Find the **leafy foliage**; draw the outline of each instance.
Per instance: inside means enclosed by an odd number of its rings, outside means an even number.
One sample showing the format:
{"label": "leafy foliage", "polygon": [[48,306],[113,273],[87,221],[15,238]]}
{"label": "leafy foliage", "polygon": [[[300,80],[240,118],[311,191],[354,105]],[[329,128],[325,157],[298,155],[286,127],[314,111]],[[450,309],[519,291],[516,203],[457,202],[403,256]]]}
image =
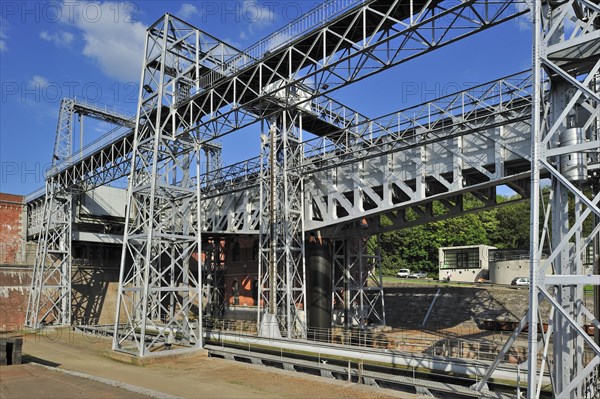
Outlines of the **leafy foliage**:
{"label": "leafy foliage", "polygon": [[[421,270],[431,274],[437,272],[438,266],[438,247],[485,244],[501,248],[524,248],[528,246],[529,240],[529,203],[525,201],[512,203],[496,209],[466,214],[462,216],[443,220],[387,233],[382,236],[381,248],[382,252],[382,270],[384,274],[393,275],[401,268],[408,268],[412,270]],[[465,209],[477,209],[480,205],[476,199],[466,197]],[[517,198],[498,197],[499,202],[516,200]],[[436,214],[436,204],[434,204],[434,214]]]}

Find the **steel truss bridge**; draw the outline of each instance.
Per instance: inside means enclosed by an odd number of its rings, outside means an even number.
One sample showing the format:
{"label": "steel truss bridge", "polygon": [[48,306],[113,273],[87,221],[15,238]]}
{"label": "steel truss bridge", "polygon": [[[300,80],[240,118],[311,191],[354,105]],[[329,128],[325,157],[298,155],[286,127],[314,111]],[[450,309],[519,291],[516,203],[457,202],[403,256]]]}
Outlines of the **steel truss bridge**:
{"label": "steel truss bridge", "polygon": [[[199,271],[191,261],[207,241],[231,234],[258,234],[259,238],[259,285],[258,328],[262,337],[304,340],[307,334],[306,245],[332,246],[332,301],[339,301],[347,312],[360,308],[360,323],[367,319],[386,323],[376,243],[376,234],[496,206],[496,187],[506,184],[531,204],[531,291],[529,311],[498,357],[472,389],[480,392],[522,329],[529,324],[528,397],[539,396],[543,372],[549,372],[555,397],[598,396],[600,346],[581,329],[585,318],[599,328],[597,313],[583,305],[584,285],[600,286],[600,273],[583,274],[583,253],[593,244],[598,257],[600,118],[600,8],[593,0],[569,0],[560,2],[343,0],[328,1],[242,52],[168,13],[148,28],[136,119],[68,98],[61,105],[52,168],[47,175],[45,195],[30,201],[29,229],[39,242],[27,318],[28,326],[70,325],[72,195],[128,177],[128,196],[113,349],[150,357],[165,343],[183,351],[202,348],[203,275],[212,273],[208,259]],[[368,117],[327,96],[333,91],[527,13],[531,9],[534,35],[532,69],[377,118]],[[223,165],[219,138],[256,123],[261,125],[261,152],[259,156],[234,165]],[[73,151],[74,115],[96,118],[115,124],[115,129],[89,146]],[[546,299],[552,304],[549,333],[537,332],[539,302]],[[464,208],[464,195],[474,195],[482,205],[475,209]],[[540,179],[550,180],[550,199],[541,196]],[[589,347],[596,357],[584,365],[583,348]],[[540,252],[549,248],[552,254],[542,262]],[[553,359],[547,357],[551,340],[554,348]],[[551,266],[555,275],[545,276]]]}

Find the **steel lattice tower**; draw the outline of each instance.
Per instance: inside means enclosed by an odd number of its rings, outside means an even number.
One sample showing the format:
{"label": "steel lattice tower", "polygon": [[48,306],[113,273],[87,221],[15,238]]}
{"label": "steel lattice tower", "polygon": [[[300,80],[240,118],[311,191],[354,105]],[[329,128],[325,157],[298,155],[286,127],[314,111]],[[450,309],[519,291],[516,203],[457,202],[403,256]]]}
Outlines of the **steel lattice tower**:
{"label": "steel lattice tower", "polygon": [[334,315],[337,310],[343,310],[343,323],[337,323],[349,328],[356,325],[364,329],[368,324],[378,326],[385,325],[385,312],[383,286],[381,270],[381,257],[379,245],[379,236],[364,235],[353,238],[339,239],[333,242],[333,277],[332,304]]}
{"label": "steel lattice tower", "polygon": [[[28,327],[38,328],[42,325],[71,325],[71,256],[72,196],[70,190],[60,185],[52,175],[46,182],[46,190],[42,218],[42,226],[36,250],[36,256],[25,322]],[[52,161],[53,168],[57,167],[70,158],[73,152],[73,126],[75,109],[75,101],[70,99],[62,99],[61,104]]]}
{"label": "steel lattice tower", "polygon": [[[549,343],[553,339],[553,360],[549,366],[552,377],[553,391],[558,398],[581,397],[594,397],[599,394],[598,380],[600,376],[600,345],[583,330],[584,318],[599,328],[598,314],[586,308],[584,300],[584,285],[600,286],[600,274],[584,270],[586,251],[597,239],[600,229],[597,218],[600,214],[598,185],[593,186],[587,170],[588,157],[598,157],[597,141],[600,133],[600,93],[598,85],[600,66],[600,6],[587,0],[571,0],[562,2],[533,2],[533,78],[535,86],[532,117],[531,275],[530,283],[528,386],[528,398],[538,397],[541,386],[538,370],[543,374]],[[552,305],[548,333],[541,332],[542,342],[538,343],[539,302],[546,299]],[[552,180],[547,199],[540,187],[540,174],[542,170],[549,172]],[[585,348],[593,354],[592,358],[584,363]],[[538,354],[543,347],[542,366],[538,368]],[[542,251],[548,249],[550,253],[548,259],[541,260]],[[554,276],[545,276],[550,267]]]}
{"label": "steel lattice tower", "polygon": [[193,88],[188,76],[196,70],[198,32],[167,15],[148,30],[135,133],[131,172],[129,180],[127,214],[121,267],[113,349],[130,352],[139,356],[149,355],[161,345],[182,345],[186,347],[201,347],[200,299],[201,281],[200,266],[192,266],[192,257],[200,249],[199,219],[197,213],[198,187],[194,173],[199,176],[199,147],[189,137],[181,136],[176,139],[174,127],[180,125],[170,110],[176,103],[185,99]]}
{"label": "steel lattice tower", "polygon": [[[134,123],[131,119],[120,112],[108,107],[90,103],[80,99],[64,98],[61,102],[52,161],[52,168],[47,172],[44,201],[30,293],[26,317],[26,325],[33,328],[38,328],[43,325],[70,325],[72,321],[72,300],[71,283],[72,279],[71,260],[73,212],[74,194],[86,191],[85,187],[90,181],[80,181],[76,184],[70,184],[60,177],[60,173],[67,171],[80,160],[84,153],[84,126],[83,121],[86,116],[122,127],[133,127]],[[75,115],[79,116],[79,151],[74,150]],[[114,172],[109,175],[114,177]]]}
{"label": "steel lattice tower", "polygon": [[[304,239],[305,230],[352,231],[333,247],[337,273],[332,285],[347,314],[356,305],[361,323],[368,318],[385,321],[378,251],[366,237],[392,229],[435,219],[430,204],[441,197],[449,216],[463,213],[461,194],[472,191],[487,206],[494,206],[496,185],[516,182],[526,197],[527,169],[509,170],[505,164],[510,151],[531,166],[531,306],[515,335],[529,322],[528,396],[536,397],[542,384],[541,372],[549,368],[556,397],[596,396],[600,347],[580,327],[587,321],[599,328],[598,316],[582,304],[584,285],[600,286],[599,273],[585,271],[587,250],[595,241],[597,258],[600,214],[597,176],[592,178],[586,162],[598,162],[599,120],[600,10],[595,1],[531,2],[534,17],[533,100],[529,78],[512,77],[480,86],[484,94],[464,92],[424,104],[422,108],[370,120],[327,98],[324,94],[526,13],[512,2],[353,1],[328,2],[242,53],[168,14],[148,30],[129,174],[128,205],[113,348],[145,357],[166,345],[197,348],[202,347],[202,275],[201,240],[202,231],[212,230],[209,239],[217,246],[219,234],[238,231],[254,233],[260,227],[259,264],[259,321],[266,336],[306,337],[306,303]],[[63,182],[89,177],[89,170],[49,179],[40,241],[27,320],[32,327],[50,321],[60,324],[70,323],[70,195]],[[220,169],[220,150],[213,140],[261,120],[268,127],[261,138],[261,160],[246,162],[241,186],[223,188],[240,176],[239,166]],[[486,139],[495,141],[495,165],[488,170],[468,151],[470,137],[488,128]],[[61,111],[55,154],[58,159],[68,156],[72,138],[73,111]],[[528,134],[503,131],[509,124],[523,124],[532,115],[531,157],[519,151]],[[543,299],[553,304],[549,332],[538,337],[539,303]],[[442,177],[428,156],[444,156],[452,164]],[[439,197],[428,194],[427,176],[444,188]],[[306,145],[302,140],[303,130],[319,135],[323,141]],[[410,206],[421,207],[420,220],[410,220],[405,215]],[[213,255],[211,272],[221,271],[220,247]],[[375,219],[383,213],[390,216],[390,226],[379,226]],[[466,168],[475,169],[480,180],[474,182],[462,173]],[[551,333],[555,354],[553,364],[547,367]],[[541,176],[551,176],[549,190],[540,189]],[[206,172],[201,181],[201,154],[206,157]],[[490,371],[502,360],[508,346],[504,347]],[[110,162],[126,160],[126,149]],[[476,388],[482,390],[490,374],[486,374]],[[226,198],[231,193],[244,191],[244,197]],[[48,254],[56,255],[54,263],[47,263]],[[362,168],[374,176],[365,180]],[[415,188],[405,184],[415,176]],[[542,262],[542,250],[551,254]],[[555,276],[545,276],[551,267]]]}
{"label": "steel lattice tower", "polygon": [[261,177],[260,182],[261,202],[260,247],[259,270],[259,295],[258,320],[262,335],[276,337],[281,335],[291,338],[305,338],[307,329],[306,314],[306,300],[303,210],[304,195],[301,169],[303,156],[302,145],[302,113],[285,111],[269,121],[268,135],[263,135],[261,146]]}
{"label": "steel lattice tower", "polygon": [[[600,67],[600,6],[585,0],[572,0],[558,3],[532,1],[531,6],[533,18],[533,82],[535,90],[532,97],[531,196],[530,289],[529,310],[476,387],[481,390],[520,332],[528,325],[527,398],[538,398],[542,389],[544,373],[549,373],[553,392],[557,398],[596,397],[600,392],[598,385],[600,374],[600,345],[582,329],[586,321],[600,329],[597,310],[587,308],[584,299],[584,285],[593,286],[597,290],[600,285],[600,273],[598,266],[598,250],[600,198],[597,172],[588,171],[588,161],[597,162],[600,151],[598,144],[600,136],[600,89],[598,82]],[[540,303],[546,300],[552,305],[548,321],[541,318]],[[543,190],[542,172],[550,177],[550,185]],[[547,323],[548,330],[544,331],[542,323]],[[588,261],[590,251],[595,259]],[[585,270],[585,264],[596,264]],[[550,254],[542,260],[542,252]],[[549,356],[551,343],[553,356]]]}

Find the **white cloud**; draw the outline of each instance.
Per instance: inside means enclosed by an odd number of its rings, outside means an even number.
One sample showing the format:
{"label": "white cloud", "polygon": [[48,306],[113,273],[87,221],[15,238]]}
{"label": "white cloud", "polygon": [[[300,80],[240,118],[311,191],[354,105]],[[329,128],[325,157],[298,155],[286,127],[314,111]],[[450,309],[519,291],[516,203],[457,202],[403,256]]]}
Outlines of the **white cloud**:
{"label": "white cloud", "polygon": [[245,21],[251,24],[256,25],[260,27],[272,24],[275,20],[275,15],[272,9],[266,6],[262,6],[255,0],[244,0],[242,6],[239,10],[241,18]]}
{"label": "white cloud", "polygon": [[531,30],[531,23],[522,19],[523,18],[518,18],[515,22],[519,31],[526,31]]}
{"label": "white cloud", "polygon": [[532,22],[532,15],[528,3],[524,2],[515,2],[515,6],[518,12],[527,11],[526,13],[520,16],[515,20],[515,24],[516,24],[519,31],[524,31],[531,30]]}
{"label": "white cloud", "polygon": [[53,118],[56,119],[56,113],[55,102],[60,100],[60,95],[57,90],[57,86],[55,82],[51,82],[43,76],[39,75],[33,75],[27,82],[27,94],[21,96],[21,102],[36,109],[35,114],[38,117],[48,118],[52,114]]}
{"label": "white cloud", "polygon": [[239,36],[240,40],[245,40],[254,35],[257,30],[263,29],[274,23],[276,19],[276,16],[272,8],[266,6],[262,6],[257,0],[244,0],[242,4],[238,9],[238,19],[248,24],[248,28],[245,30],[240,30]]}
{"label": "white cloud", "polygon": [[[141,22],[132,22],[132,11],[130,3],[113,2],[91,3],[99,11],[94,13],[93,18],[76,12],[70,23],[81,31],[84,41],[83,54],[95,62],[106,75],[126,82],[138,82],[142,65],[144,45],[146,33],[146,28]],[[76,10],[86,10],[86,7],[80,5]]]}
{"label": "white cloud", "polygon": [[42,89],[46,87],[49,83],[47,79],[42,76],[38,75],[34,75],[30,81],[29,82],[29,86],[38,89]]}
{"label": "white cloud", "polygon": [[7,39],[8,41],[8,34],[6,33],[8,29],[8,22],[1,18],[0,21],[0,52],[3,52],[8,50]]}
{"label": "white cloud", "polygon": [[50,33],[46,31],[42,31],[40,34],[40,38],[47,41],[52,42],[59,47],[64,47],[68,46],[72,43],[74,39],[74,35],[72,33],[61,30],[55,33]]}
{"label": "white cloud", "polygon": [[180,8],[176,15],[177,16],[182,19],[186,20],[194,16],[195,15],[200,15],[198,8],[194,5],[187,3],[183,3]]}

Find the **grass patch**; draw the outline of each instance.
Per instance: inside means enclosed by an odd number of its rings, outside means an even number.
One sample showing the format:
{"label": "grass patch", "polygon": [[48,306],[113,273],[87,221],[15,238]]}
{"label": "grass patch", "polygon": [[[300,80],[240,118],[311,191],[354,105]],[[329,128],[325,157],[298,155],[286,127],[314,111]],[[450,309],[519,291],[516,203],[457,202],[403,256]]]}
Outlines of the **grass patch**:
{"label": "grass patch", "polygon": [[434,284],[441,283],[440,281],[436,280],[427,279],[405,278],[400,278],[392,276],[384,276],[383,278],[383,282],[386,283],[406,283],[427,284]]}
{"label": "grass patch", "polygon": [[592,285],[585,285],[584,288],[584,292],[586,295],[590,295],[593,294],[594,290],[594,286]]}
{"label": "grass patch", "polygon": [[[422,285],[436,286],[451,287],[480,287],[484,285],[473,283],[467,282],[460,282],[454,281],[448,282],[440,280],[434,279],[427,279],[405,278],[399,278],[391,276],[385,276],[382,278],[384,286],[388,285],[387,286],[399,284]],[[490,284],[484,284],[487,286]]]}

